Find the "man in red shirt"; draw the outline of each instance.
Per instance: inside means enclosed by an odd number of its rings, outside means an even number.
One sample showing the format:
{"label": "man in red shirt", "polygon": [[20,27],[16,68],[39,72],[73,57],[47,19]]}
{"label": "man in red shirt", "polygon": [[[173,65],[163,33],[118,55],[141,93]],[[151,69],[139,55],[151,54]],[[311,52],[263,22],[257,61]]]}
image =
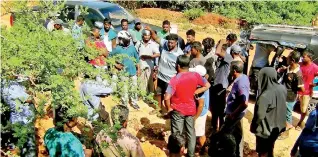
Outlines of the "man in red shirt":
{"label": "man in red shirt", "polygon": [[[195,97],[198,98],[197,94],[202,93],[210,88],[210,84],[196,72],[189,72],[190,56],[182,55],[177,58],[177,75],[172,78],[169,83],[165,96],[165,103],[168,111],[167,115],[171,116],[171,129],[172,133],[179,132],[183,133],[183,129],[185,126],[188,145],[187,144],[188,151],[188,156],[192,157],[194,155],[196,139],[194,124],[195,119],[201,114],[202,109],[202,105],[198,107],[198,113],[196,109]],[[196,87],[200,86],[200,88]]]}
{"label": "man in red shirt", "polygon": [[312,62],[312,58],[314,55],[315,54],[311,51],[313,50],[305,50],[303,53],[302,57],[303,57],[302,63],[300,65],[301,73],[302,71],[304,85],[305,91],[303,92],[298,92],[299,96],[301,113],[301,117],[299,122],[296,127],[296,130],[301,130],[302,123],[305,118],[307,110],[311,97],[313,91],[311,86],[315,77],[318,73],[318,66],[314,63]]}

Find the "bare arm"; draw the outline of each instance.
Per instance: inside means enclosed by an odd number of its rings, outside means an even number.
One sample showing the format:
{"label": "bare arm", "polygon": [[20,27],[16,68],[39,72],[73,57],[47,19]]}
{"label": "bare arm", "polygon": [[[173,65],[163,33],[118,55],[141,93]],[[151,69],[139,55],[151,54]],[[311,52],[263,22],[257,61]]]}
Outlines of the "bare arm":
{"label": "bare arm", "polygon": [[217,55],[223,58],[225,57],[225,53],[226,53],[223,47],[227,46],[224,44],[226,44],[226,40],[222,39],[223,40],[220,40],[217,46],[216,51],[216,55]]}
{"label": "bare arm", "polygon": [[166,106],[168,112],[172,111],[174,109],[171,108],[171,104],[170,100],[172,96],[171,94],[167,93],[166,93],[164,97],[164,102]]}
{"label": "bare arm", "polygon": [[204,86],[197,89],[194,94],[199,94],[204,92],[209,89],[211,85],[210,84],[209,82],[206,82]]}
{"label": "bare arm", "polygon": [[195,120],[196,119],[200,116],[203,109],[204,103],[204,99],[202,98],[201,97],[198,101],[198,107],[197,112],[195,116]]}
{"label": "bare arm", "polygon": [[112,48],[115,48],[116,46],[116,39],[112,39]]}
{"label": "bare arm", "polygon": [[146,26],[145,29],[150,31],[151,33],[151,37],[153,40],[159,44],[160,44],[160,39],[157,35],[154,30],[153,30],[148,26]]}

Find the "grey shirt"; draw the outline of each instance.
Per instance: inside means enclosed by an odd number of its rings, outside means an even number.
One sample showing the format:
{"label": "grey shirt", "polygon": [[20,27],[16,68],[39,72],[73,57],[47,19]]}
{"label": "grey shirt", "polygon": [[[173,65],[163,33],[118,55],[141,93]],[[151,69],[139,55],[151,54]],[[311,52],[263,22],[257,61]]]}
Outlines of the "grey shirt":
{"label": "grey shirt", "polygon": [[189,68],[194,68],[195,66],[200,65],[204,66],[206,61],[206,60],[201,53],[200,58],[193,58],[190,62],[189,66],[191,67]]}

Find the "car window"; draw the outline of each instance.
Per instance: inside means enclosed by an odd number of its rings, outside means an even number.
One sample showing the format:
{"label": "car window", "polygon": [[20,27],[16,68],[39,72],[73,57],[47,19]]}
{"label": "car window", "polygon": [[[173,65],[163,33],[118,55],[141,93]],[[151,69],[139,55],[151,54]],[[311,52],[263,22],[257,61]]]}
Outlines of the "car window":
{"label": "car window", "polygon": [[95,22],[98,21],[102,22],[103,20],[103,18],[101,16],[96,10],[92,9],[88,9],[88,13],[85,17],[85,21],[86,23],[89,27],[93,27]]}
{"label": "car window", "polygon": [[63,20],[64,21],[74,20],[75,16],[75,7],[73,6],[66,6],[61,12],[59,18]]}
{"label": "car window", "polygon": [[123,19],[127,19],[129,22],[130,23],[134,21],[134,18],[129,12],[122,8],[117,6],[113,6],[115,7],[111,7],[100,9],[100,12],[106,17],[111,19],[112,23],[112,25],[117,26],[118,26],[122,23],[119,22]]}

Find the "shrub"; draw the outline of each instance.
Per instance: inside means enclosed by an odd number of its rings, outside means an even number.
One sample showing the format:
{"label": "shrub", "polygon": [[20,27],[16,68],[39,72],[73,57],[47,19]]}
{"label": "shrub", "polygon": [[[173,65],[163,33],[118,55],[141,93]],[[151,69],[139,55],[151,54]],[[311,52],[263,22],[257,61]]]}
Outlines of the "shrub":
{"label": "shrub", "polygon": [[204,15],[204,12],[202,8],[191,8],[193,9],[186,10],[185,9],[184,14],[189,20],[193,20]]}

